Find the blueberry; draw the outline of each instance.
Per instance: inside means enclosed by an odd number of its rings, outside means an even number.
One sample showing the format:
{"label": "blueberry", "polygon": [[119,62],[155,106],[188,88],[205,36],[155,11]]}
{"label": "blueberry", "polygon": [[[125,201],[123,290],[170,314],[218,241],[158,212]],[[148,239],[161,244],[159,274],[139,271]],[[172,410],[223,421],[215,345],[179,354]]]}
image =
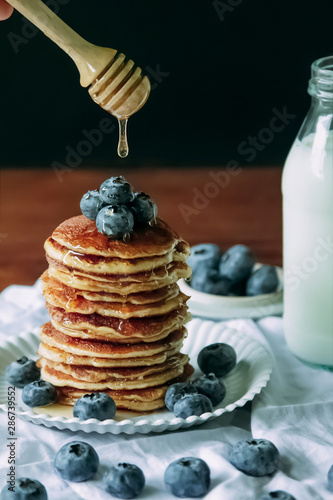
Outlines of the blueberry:
{"label": "blueberry", "polygon": [[134,224],[134,218],[132,213],[128,207],[122,205],[117,206],[107,206],[101,209],[97,216],[96,223],[97,228],[99,232],[110,237],[117,238],[121,238],[128,234],[133,230]]}
{"label": "blueberry", "polygon": [[15,482],[15,492],[8,489],[9,485],[8,484],[2,489],[1,494],[1,500],[47,500],[48,496],[45,487],[38,481],[34,479],[24,478],[17,478]]}
{"label": "blueberry", "polygon": [[57,398],[57,391],[53,385],[43,380],[39,380],[31,383],[25,386],[22,392],[22,399],[25,404],[31,407],[36,407],[45,406],[51,404],[55,402]]}
{"label": "blueberry", "polygon": [[224,398],[226,394],[226,388],[223,382],[218,379],[212,372],[211,374],[207,375],[203,375],[193,380],[192,384],[197,390],[201,394],[203,394],[208,397],[211,401],[213,406],[218,405]]}
{"label": "blueberry", "polygon": [[56,454],[54,462],[54,466],[57,473],[64,479],[74,482],[82,482],[93,478],[97,472],[99,464],[99,458],[96,452],[92,446],[85,442],[79,441],[73,441],[64,445]]}
{"label": "blueberry", "polygon": [[246,289],[246,294],[249,296],[253,296],[275,292],[277,289],[279,281],[275,266],[263,265],[251,275],[247,282]]}
{"label": "blueberry", "polygon": [[228,296],[238,297],[242,296],[246,296],[246,289],[247,279],[237,282],[230,282],[230,284],[228,292]]}
{"label": "blueberry", "polygon": [[110,396],[105,393],[98,393],[94,393],[86,394],[75,402],[73,410],[73,416],[77,417],[81,420],[86,420],[91,418],[95,418],[102,421],[102,420],[111,419],[115,416],[116,410],[116,405],[114,401]]}
{"label": "blueberry", "polygon": [[271,500],[275,499],[280,500],[296,500],[295,497],[284,491],[280,490],[277,490],[269,493],[265,493],[265,494],[261,496],[259,500]]}
{"label": "blueberry", "polygon": [[223,343],[215,343],[209,345],[205,347],[199,352],[198,359],[198,363],[199,367],[203,373],[207,374],[214,373],[216,377],[222,377],[229,373],[236,365],[236,354],[234,350],[230,345]]}
{"label": "blueberry", "polygon": [[134,215],[135,225],[144,225],[155,219],[157,215],[157,206],[149,196],[142,192],[138,192],[140,193],[136,193],[133,201],[131,204],[131,209]]}
{"label": "blueberry", "polygon": [[186,418],[193,415],[199,416],[204,413],[212,411],[212,404],[210,400],[207,396],[197,393],[192,394],[187,394],[182,397],[177,401],[175,402],[173,410],[175,417]]}
{"label": "blueberry", "polygon": [[331,490],[329,491],[333,491],[333,465],[332,465],[329,470],[327,475],[328,487]]}
{"label": "blueberry", "polygon": [[203,267],[197,269],[191,280],[191,286],[195,289],[199,291],[216,295],[221,295],[225,296],[229,295],[230,289],[232,283],[229,279],[221,278],[218,271],[214,269],[207,269]]}
{"label": "blueberry", "polygon": [[208,492],[210,485],[210,470],[206,462],[201,459],[192,457],[184,457],[172,462],[167,468],[164,475],[164,481],[168,490],[174,495],[181,498],[188,497],[194,498],[203,496]]}
{"label": "blueberry", "polygon": [[198,393],[197,389],[193,385],[189,383],[174,383],[167,389],[165,397],[165,404],[167,408],[171,411],[173,411],[174,405],[176,402],[186,394]]}
{"label": "blueberry", "polygon": [[99,192],[96,190],[92,190],[94,191],[89,191],[83,195],[80,204],[81,213],[91,220],[95,220],[98,213],[104,205],[104,203],[100,196]]}
{"label": "blueberry", "polygon": [[112,177],[108,179],[101,184],[99,192],[102,199],[106,204],[111,205],[121,205],[130,203],[133,199],[134,195],[133,193],[132,186],[126,181],[124,177],[121,176],[117,177]]}
{"label": "blueberry", "polygon": [[279,462],[279,452],[275,445],[270,441],[263,439],[254,439],[250,441],[239,441],[232,447],[229,458],[230,462],[238,469],[248,475],[257,477],[272,474],[277,470]]}
{"label": "blueberry", "polygon": [[127,463],[117,463],[119,464],[113,467],[104,475],[103,480],[107,492],[116,498],[131,499],[139,495],[143,489],[145,484],[145,478],[141,469],[135,465]]}
{"label": "blueberry", "polygon": [[22,388],[26,385],[34,381],[39,380],[40,376],[40,370],[37,366],[35,361],[28,359],[25,355],[18,360],[13,362],[8,366],[6,367],[5,374],[5,378],[10,384],[19,388]]}
{"label": "blueberry", "polygon": [[253,267],[255,263],[254,255],[249,248],[243,245],[235,245],[227,250],[225,254],[222,255],[220,262],[219,269],[221,277],[226,278],[234,282],[241,281],[249,277],[251,273]]}
{"label": "blueberry", "polygon": [[221,255],[220,249],[217,245],[208,243],[195,245],[191,249],[191,254],[187,262],[192,270],[192,276],[194,276],[198,270],[203,268],[208,269],[212,269],[217,268]]}

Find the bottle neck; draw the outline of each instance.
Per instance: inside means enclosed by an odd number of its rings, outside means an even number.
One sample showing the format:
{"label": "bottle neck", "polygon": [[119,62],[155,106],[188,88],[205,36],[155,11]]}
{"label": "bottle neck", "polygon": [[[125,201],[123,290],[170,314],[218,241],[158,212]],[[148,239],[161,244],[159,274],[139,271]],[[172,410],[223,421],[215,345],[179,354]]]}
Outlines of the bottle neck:
{"label": "bottle neck", "polygon": [[321,96],[320,97],[313,95],[311,98],[311,108],[319,114],[333,114],[333,96],[332,99],[325,98]]}
{"label": "bottle neck", "polygon": [[308,92],[311,96],[312,100],[310,109],[304,121],[297,138],[301,141],[312,134],[321,137],[321,143],[327,141],[329,136],[333,134],[333,55],[316,61],[312,64],[311,71],[311,78],[309,82]]}
{"label": "bottle neck", "polygon": [[321,100],[325,102],[329,102],[333,103],[333,56],[323,58],[319,59],[314,62],[311,67],[311,78],[309,82],[308,91],[310,95],[314,98]]}

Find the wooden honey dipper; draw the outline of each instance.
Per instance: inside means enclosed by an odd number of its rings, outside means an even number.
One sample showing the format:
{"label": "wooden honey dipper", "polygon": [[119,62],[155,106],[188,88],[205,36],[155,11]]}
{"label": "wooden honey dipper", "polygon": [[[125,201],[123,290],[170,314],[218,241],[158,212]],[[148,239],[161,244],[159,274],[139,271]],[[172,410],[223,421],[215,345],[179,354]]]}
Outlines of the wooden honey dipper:
{"label": "wooden honey dipper", "polygon": [[150,82],[147,76],[142,76],[142,69],[135,66],[132,60],[125,60],[125,55],[113,49],[97,46],[88,42],[81,37],[65,23],[49,8],[40,0],[8,0],[6,1],[27,18],[72,58],[80,73],[80,83],[84,88],[90,85],[89,94],[95,102],[118,119],[119,127],[118,155],[125,158],[128,154],[127,131],[127,124],[128,118],[142,107],[148,98],[150,91]]}

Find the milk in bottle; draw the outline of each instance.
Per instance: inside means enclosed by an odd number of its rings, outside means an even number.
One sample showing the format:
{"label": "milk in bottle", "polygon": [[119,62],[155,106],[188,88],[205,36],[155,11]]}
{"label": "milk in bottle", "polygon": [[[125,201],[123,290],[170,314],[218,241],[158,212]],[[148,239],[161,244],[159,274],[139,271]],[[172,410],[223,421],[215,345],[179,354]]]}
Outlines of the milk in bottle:
{"label": "milk in bottle", "polygon": [[312,106],[290,151],[284,168],[282,181],[283,203],[283,258],[285,291],[284,296],[284,330],[287,343],[292,352],[302,360],[314,364],[333,369],[333,56],[317,60],[312,66],[312,77],[309,84],[309,92],[312,97]]}

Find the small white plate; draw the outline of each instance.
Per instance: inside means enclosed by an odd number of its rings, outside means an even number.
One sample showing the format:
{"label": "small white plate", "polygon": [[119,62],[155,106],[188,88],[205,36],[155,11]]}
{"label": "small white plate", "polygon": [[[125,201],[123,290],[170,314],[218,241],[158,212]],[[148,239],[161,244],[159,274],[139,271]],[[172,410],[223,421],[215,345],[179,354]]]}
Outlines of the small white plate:
{"label": "small white plate", "polygon": [[[217,342],[224,342],[230,344],[235,349],[237,356],[237,365],[224,379],[227,391],[225,399],[211,412],[207,412],[200,416],[192,416],[185,419],[177,418],[167,409],[144,415],[118,411],[114,420],[99,421],[95,419],[81,421],[77,418],[72,417],[72,407],[60,405],[53,405],[33,410],[25,405],[21,399],[21,389],[16,390],[17,401],[16,402],[17,414],[24,420],[43,425],[60,429],[69,429],[73,431],[96,432],[103,434],[109,432],[115,434],[126,433],[126,434],[158,432],[194,426],[216,418],[226,412],[230,412],[250,401],[265,387],[271,375],[273,363],[271,356],[265,347],[242,331],[229,328],[223,324],[195,319],[189,323],[188,328],[189,335],[185,341],[182,351],[190,355],[191,363],[195,367],[195,372],[192,378],[201,374],[196,362],[198,354],[204,346]],[[0,344],[0,410],[7,412],[7,402],[8,384],[4,377],[5,366],[24,355],[31,358],[37,359],[36,353],[39,343],[39,331],[26,332],[10,341]]]}
{"label": "small white plate", "polygon": [[[210,294],[198,291],[191,287],[186,281],[182,279],[178,283],[182,292],[191,297],[188,303],[189,309],[192,315],[212,319],[222,319],[245,318],[259,319],[266,316],[283,314],[283,271],[281,267],[276,267],[278,276],[280,283],[277,291],[273,293],[249,297],[229,297]],[[253,269],[255,270],[263,265],[258,262]]]}

